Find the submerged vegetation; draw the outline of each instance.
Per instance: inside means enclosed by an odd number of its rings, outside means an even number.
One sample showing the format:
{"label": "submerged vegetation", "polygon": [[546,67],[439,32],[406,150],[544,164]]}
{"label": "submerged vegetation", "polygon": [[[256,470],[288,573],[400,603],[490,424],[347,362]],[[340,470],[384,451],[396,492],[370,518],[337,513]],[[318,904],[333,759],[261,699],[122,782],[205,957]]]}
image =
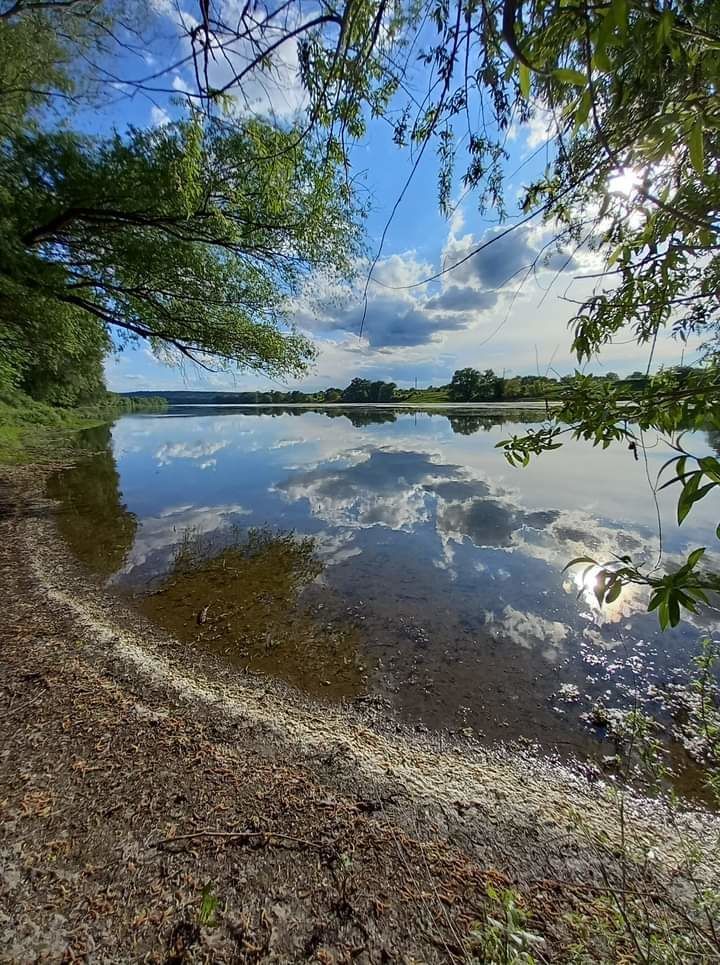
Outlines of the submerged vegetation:
{"label": "submerged vegetation", "polygon": [[301,592],[317,580],[325,567],[316,553],[314,538],[266,529],[243,530],[236,527],[221,540],[187,529],[182,535],[170,570],[148,594],[140,596],[140,607],[153,621],[199,649],[222,655],[231,665],[278,676],[310,694],[338,698],[355,695],[363,689],[364,669],[356,652],[354,627],[329,620],[322,608],[300,599]]}

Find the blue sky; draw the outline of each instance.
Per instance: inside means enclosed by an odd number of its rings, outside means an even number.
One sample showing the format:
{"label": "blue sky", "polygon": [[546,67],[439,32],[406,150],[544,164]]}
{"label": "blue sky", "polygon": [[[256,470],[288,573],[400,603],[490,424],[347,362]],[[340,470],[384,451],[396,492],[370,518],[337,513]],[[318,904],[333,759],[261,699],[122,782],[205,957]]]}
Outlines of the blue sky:
{"label": "blue sky", "polygon": [[[526,269],[551,236],[550,229],[534,223],[519,229],[431,285],[416,285],[500,231],[494,212],[479,214],[476,196],[456,193],[457,208],[449,220],[439,214],[437,202],[437,166],[433,151],[428,149],[387,231],[383,251],[371,279],[365,327],[359,336],[366,268],[360,271],[356,286],[339,297],[331,280],[315,277],[293,308],[293,322],[314,340],[320,353],[314,369],[303,378],[278,384],[250,372],[209,374],[198,369],[167,367],[142,343],[110,357],[106,366],[108,387],[114,390],[189,388],[320,388],[345,385],[355,376],[393,380],[401,385],[446,383],[456,368],[471,365],[512,375],[550,372],[562,375],[575,369],[568,323],[574,307],[566,298],[583,299],[595,283],[581,277],[597,267],[596,255],[581,251],[568,258],[551,257],[549,264],[529,274]],[[387,122],[373,121],[365,138],[352,149],[353,172],[371,207],[367,222],[368,250],[374,255],[393,207],[407,179],[412,162],[408,152],[396,148]],[[181,67],[158,83],[168,91],[127,94],[119,84],[117,100],[81,119],[87,129],[102,132],[132,124],[160,124],[181,113],[177,99],[193,80]],[[178,21],[178,9],[171,0],[153,0],[142,49],[124,56],[115,69],[121,77],[146,76],[177,59],[187,50]],[[537,122],[510,129],[506,145],[509,154],[507,192],[510,221],[519,218],[514,199],[543,167],[547,154],[542,114]],[[247,86],[246,95],[253,110],[289,119],[302,102],[294,49],[285,49],[282,83],[274,89]],[[585,369],[624,374],[647,366],[648,349],[627,341],[627,334]],[[692,361],[692,347],[662,338],[655,350],[654,365]],[[183,16],[192,24],[193,0],[184,0]]]}

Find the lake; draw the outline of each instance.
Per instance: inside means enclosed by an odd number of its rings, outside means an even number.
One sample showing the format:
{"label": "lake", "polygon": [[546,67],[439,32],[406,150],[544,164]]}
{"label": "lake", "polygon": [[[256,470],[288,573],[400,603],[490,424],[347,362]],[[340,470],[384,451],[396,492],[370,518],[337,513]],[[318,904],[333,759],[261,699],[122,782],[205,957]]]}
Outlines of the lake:
{"label": "lake", "polygon": [[[240,669],[274,675],[324,701],[379,698],[401,719],[421,728],[456,730],[490,740],[532,739],[545,751],[596,756],[609,753],[601,731],[580,719],[593,702],[615,707],[652,699],[655,685],[672,680],[720,618],[712,609],[662,635],[642,589],[629,589],[612,605],[600,610],[588,585],[563,568],[570,559],[585,554],[606,562],[614,553],[655,562],[660,548],[656,505],[649,484],[669,453],[653,438],[647,438],[647,466],[622,445],[603,452],[578,441],[538,458],[525,470],[510,468],[495,443],[543,419],[543,411],[485,407],[412,411],[381,407],[185,407],[163,413],[122,416],[112,427],[87,432],[84,442],[94,454],[52,480],[51,493],[63,501],[59,524],[76,557],[157,623],[194,647],[210,650]],[[714,547],[719,505],[710,497],[696,506],[680,530],[675,523],[674,490],[659,493],[663,555],[667,562],[696,545]],[[712,452],[713,435],[697,431],[685,443],[697,453]]]}

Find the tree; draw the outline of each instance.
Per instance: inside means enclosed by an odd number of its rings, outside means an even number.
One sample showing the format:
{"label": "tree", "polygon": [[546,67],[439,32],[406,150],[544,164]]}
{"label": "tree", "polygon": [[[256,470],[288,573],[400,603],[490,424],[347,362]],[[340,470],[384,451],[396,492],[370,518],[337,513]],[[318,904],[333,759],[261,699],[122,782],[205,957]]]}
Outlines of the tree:
{"label": "tree", "polygon": [[370,392],[370,401],[379,403],[382,402],[390,402],[393,400],[396,387],[394,382],[375,381],[371,383]]}
{"label": "tree", "polygon": [[[172,350],[199,364],[237,365],[274,375],[303,372],[314,353],[307,339],[284,327],[287,299],[312,267],[347,269],[356,241],[350,207],[342,200],[334,169],[306,146],[298,144],[295,130],[279,131],[254,120],[232,129],[197,118],[148,132],[134,131],[105,142],[65,132],[19,136],[3,145],[0,179],[0,222],[5,226],[0,244],[0,316],[6,325],[23,329],[30,320],[60,312],[80,326],[97,320],[132,337],[145,337],[156,351]],[[277,154],[272,162],[259,158]]]}
{"label": "tree", "polygon": [[366,402],[370,401],[370,388],[371,384],[368,379],[354,378],[349,385],[342,393],[342,401],[346,402],[357,403]]}
{"label": "tree", "polygon": [[95,18],[97,3],[0,4],[0,142],[0,377],[56,401],[77,402],[87,387],[75,392],[51,388],[59,357],[94,372],[101,387],[101,358],[110,346],[111,333],[125,340],[144,338],[161,358],[190,360],[206,368],[241,367],[276,376],[303,373],[314,357],[313,345],[289,325],[290,301],[310,271],[320,268],[347,274],[358,251],[360,214],[339,166],[338,149],[303,138],[298,128],[274,126],[250,117],[232,120],[192,109],[184,120],[147,131],[133,129],[105,140],[75,132],[66,113],[60,126],[52,123],[50,107],[58,96],[70,97],[79,86],[72,74],[85,31],[88,42],[107,25]]}
{"label": "tree", "polygon": [[448,390],[450,400],[458,402],[483,401],[502,398],[505,387],[504,380],[499,380],[491,368],[482,372],[471,367],[455,371]]}
{"label": "tree", "polygon": [[451,401],[458,402],[466,402],[475,400],[479,395],[482,382],[482,378],[481,374],[478,370],[471,367],[467,367],[454,372],[449,388],[449,397]]}

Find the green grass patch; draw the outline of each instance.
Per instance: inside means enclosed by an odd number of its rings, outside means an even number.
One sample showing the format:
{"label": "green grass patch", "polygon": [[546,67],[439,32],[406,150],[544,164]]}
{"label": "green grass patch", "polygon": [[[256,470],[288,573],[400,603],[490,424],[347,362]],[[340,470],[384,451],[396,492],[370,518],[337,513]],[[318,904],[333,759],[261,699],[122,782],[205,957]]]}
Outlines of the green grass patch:
{"label": "green grass patch", "polygon": [[1,388],[0,393],[0,464],[14,465],[48,461],[77,446],[77,435],[81,430],[110,422],[122,414],[137,411],[158,411],[167,408],[167,403],[161,398],[128,398],[108,393],[105,399],[88,406],[67,409],[52,406],[32,399],[17,389]]}
{"label": "green grass patch", "polygon": [[413,389],[409,390],[398,390],[395,395],[395,400],[410,402],[414,404],[428,403],[447,403],[451,401],[448,394],[447,390],[439,389]]}

